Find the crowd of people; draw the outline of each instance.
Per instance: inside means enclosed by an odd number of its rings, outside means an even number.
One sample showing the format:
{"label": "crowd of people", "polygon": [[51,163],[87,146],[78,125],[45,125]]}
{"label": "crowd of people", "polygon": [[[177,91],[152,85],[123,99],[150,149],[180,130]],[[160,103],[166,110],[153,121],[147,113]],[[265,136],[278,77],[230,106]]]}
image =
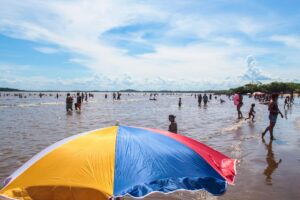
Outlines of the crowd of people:
{"label": "crowd of people", "polygon": [[[248,94],[250,98],[253,97],[255,101],[259,103],[268,105],[269,117],[269,123],[265,130],[264,130],[261,135],[263,139],[267,132],[269,132],[271,140],[275,139],[273,132],[279,114],[283,119],[284,115],[279,108],[278,103],[278,97],[284,98],[284,108],[285,110],[290,108],[294,102],[294,95],[292,91],[289,95],[277,94],[268,94],[257,92],[258,93]],[[83,92],[78,92],[74,94],[67,93],[65,103],[66,101],[66,112],[73,112],[73,106],[76,111],[81,111],[83,102],[88,102],[88,99],[95,96],[91,93]],[[248,114],[246,118],[244,118],[241,108],[244,106],[243,97],[241,93],[237,92],[236,94],[232,95],[227,95],[228,99],[233,101],[237,111],[237,117],[240,121],[240,119],[250,120],[255,123],[255,103],[251,103]],[[61,93],[9,93],[0,93],[0,97],[3,96],[12,96],[20,98],[27,98],[27,96],[36,96],[40,98],[47,96],[53,96],[58,99],[61,97]],[[203,105],[206,107],[209,101],[213,100],[213,94],[199,93],[197,94],[191,94],[197,101],[199,108]],[[170,122],[169,129],[170,132],[177,133],[178,127],[177,129],[176,116],[171,113],[168,118]],[[118,92],[112,92],[112,100],[121,100],[122,93]],[[158,93],[144,93],[144,96],[149,95],[149,100],[157,100]],[[183,103],[182,97],[179,97],[178,102],[178,106],[180,109]],[[224,103],[226,101],[219,96],[220,103]],[[169,93],[163,94],[160,95],[174,95],[177,93]],[[108,97],[108,93],[103,96],[107,99]],[[214,95],[214,99],[218,99],[217,95]]]}
{"label": "crowd of people", "polygon": [[[279,115],[283,118],[284,116],[280,110],[278,104],[278,100],[279,96],[284,99],[284,94],[278,95],[280,94],[265,94],[261,95],[253,96],[255,100],[262,104],[267,104],[269,113],[269,123],[265,130],[262,132],[261,136],[263,139],[267,132],[271,133],[270,134],[270,139],[273,140],[275,139],[273,132],[275,126],[277,121],[278,115]],[[242,113],[241,109],[244,104],[243,99],[243,95],[239,92],[233,95],[228,95],[228,99],[233,100],[235,107],[236,105],[238,119],[244,119],[243,113]],[[206,106],[208,102],[212,99],[212,94],[206,95],[208,94],[194,94],[194,97],[198,99],[198,105],[201,106],[203,101],[203,105]],[[169,132],[177,133],[177,124],[175,120],[176,116],[171,114],[169,117],[170,124],[169,127]],[[284,110],[289,109],[294,102],[294,94],[292,93],[285,97],[284,104]],[[248,117],[244,120],[250,120],[254,122],[256,112],[255,109],[255,103],[252,103],[248,113]],[[182,105],[182,99],[183,98],[179,97],[178,106],[181,107]],[[224,103],[226,101],[220,98],[220,103]],[[253,95],[249,95],[250,99]],[[214,97],[217,99],[217,96]]]}
{"label": "crowd of people", "polygon": [[[192,97],[193,95],[198,102],[198,106],[201,107],[203,102],[204,107],[207,107],[208,102],[212,100],[213,98],[213,94],[209,94],[205,93],[203,94],[199,93],[201,94],[191,94]],[[177,134],[177,124],[175,120],[176,116],[172,114],[170,114],[168,120],[169,118],[170,123],[168,131]],[[183,104],[182,99],[183,98],[179,97],[178,102],[178,107],[181,108],[182,104]],[[220,102],[221,104],[225,102],[225,100],[224,100],[220,97]],[[217,100],[218,97],[215,94],[214,98]],[[153,94],[150,94],[150,100],[152,100],[151,98]],[[157,94],[154,95],[155,99]],[[174,93],[171,94],[174,95]],[[218,95],[220,96],[222,95]]]}
{"label": "crowd of people", "polygon": [[80,92],[77,92],[77,94],[72,96],[71,95],[70,93],[67,93],[66,102],[66,111],[68,112],[72,112],[73,110],[73,103],[74,99],[76,99],[76,103],[74,103],[74,107],[76,111],[81,111],[81,106],[84,101],[87,102],[88,102],[88,98],[94,97],[95,96],[91,93],[83,92],[80,94]]}
{"label": "crowd of people", "polygon": [[[255,100],[257,100],[261,103],[266,104],[266,101],[267,102],[269,114],[269,124],[263,132],[262,132],[261,136],[263,139],[267,132],[271,133],[270,134],[270,139],[272,140],[276,139],[275,138],[273,134],[273,131],[277,121],[278,115],[280,115],[282,119],[284,116],[280,110],[278,104],[278,102],[279,94],[264,94],[262,93],[257,96],[256,95],[254,96]],[[243,96],[240,94],[242,93],[238,93],[234,95],[233,99],[237,109],[238,119],[242,119],[243,117],[241,110],[241,108],[243,105]],[[288,109],[294,102],[294,96],[293,91],[291,94],[285,97],[284,104],[284,109]],[[254,109],[256,104],[252,103],[250,109],[248,113],[248,118],[245,118],[245,120],[251,119],[254,123],[255,113],[256,113]],[[284,98],[283,94],[281,94],[281,97]]]}

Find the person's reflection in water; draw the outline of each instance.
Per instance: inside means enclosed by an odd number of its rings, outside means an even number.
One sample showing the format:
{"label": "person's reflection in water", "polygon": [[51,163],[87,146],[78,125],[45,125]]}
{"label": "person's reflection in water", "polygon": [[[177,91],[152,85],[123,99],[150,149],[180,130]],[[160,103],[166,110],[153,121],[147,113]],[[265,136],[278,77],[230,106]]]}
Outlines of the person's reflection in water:
{"label": "person's reflection in water", "polygon": [[274,156],[274,151],[273,153],[272,146],[273,140],[270,140],[268,145],[267,143],[266,143],[264,138],[263,137],[262,141],[264,144],[266,148],[267,152],[266,160],[268,165],[264,171],[264,175],[266,176],[266,184],[268,185],[272,185],[272,176],[273,172],[277,169],[279,165],[282,161],[281,158],[277,163]]}

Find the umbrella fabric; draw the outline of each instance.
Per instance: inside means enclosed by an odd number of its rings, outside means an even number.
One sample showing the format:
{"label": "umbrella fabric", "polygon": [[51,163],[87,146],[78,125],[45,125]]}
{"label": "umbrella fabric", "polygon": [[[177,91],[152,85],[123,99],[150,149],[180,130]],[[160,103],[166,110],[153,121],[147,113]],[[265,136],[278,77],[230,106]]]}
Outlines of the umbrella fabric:
{"label": "umbrella fabric", "polygon": [[266,93],[258,92],[254,92],[253,94],[254,96],[257,95],[264,95]]}
{"label": "umbrella fabric", "polygon": [[181,135],[159,130],[124,126],[114,126],[69,137],[50,146],[35,156],[5,180],[4,186],[0,191],[0,195],[11,198],[36,199],[60,199],[74,199],[78,200],[87,199],[103,200],[128,194],[134,197],[142,197],[156,191],[166,193],[181,189],[188,190],[198,190],[203,189],[215,195],[220,195],[225,192],[227,183],[233,184],[235,173],[235,165],[236,161],[197,141]]}

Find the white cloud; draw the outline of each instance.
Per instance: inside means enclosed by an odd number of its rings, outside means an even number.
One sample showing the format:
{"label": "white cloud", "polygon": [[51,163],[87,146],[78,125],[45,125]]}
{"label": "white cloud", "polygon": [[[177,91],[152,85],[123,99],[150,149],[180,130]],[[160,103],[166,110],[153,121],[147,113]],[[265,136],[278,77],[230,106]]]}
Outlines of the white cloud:
{"label": "white cloud", "polygon": [[48,78],[41,76],[28,76],[24,77],[17,74],[14,69],[19,69],[18,71],[28,72],[28,66],[2,65],[0,63],[0,68],[5,69],[7,73],[0,75],[0,85],[4,85],[8,87],[23,89],[38,90],[44,89],[51,90],[72,90],[76,89],[81,90],[116,90],[125,89],[150,90],[208,90],[212,89],[216,90],[221,89],[226,89],[238,86],[242,84],[251,82],[249,78],[235,76],[227,77],[220,79],[214,79],[200,75],[198,79],[180,77],[178,78],[168,78],[160,77],[150,78],[134,77],[128,74],[122,74],[118,76],[95,75],[93,76],[68,79],[64,78]]}
{"label": "white cloud", "polygon": [[269,38],[274,41],[280,42],[287,46],[292,47],[299,49],[300,49],[300,38],[299,36],[289,35],[274,35]]}
{"label": "white cloud", "polygon": [[60,52],[59,51],[59,50],[55,48],[45,47],[35,47],[37,48],[33,48],[36,50],[43,53],[48,54],[52,54]]}
{"label": "white cloud", "polygon": [[[83,65],[98,74],[106,74],[93,79],[85,79],[87,87],[91,83],[98,87],[114,85],[114,88],[128,86],[144,88],[149,87],[164,87],[175,88],[188,87],[198,89],[231,85],[236,84],[224,79],[227,77],[236,77],[246,69],[246,74],[242,75],[244,80],[250,80],[267,77],[254,66],[244,67],[243,59],[250,54],[261,55],[268,52],[268,48],[260,47],[255,47],[246,44],[238,37],[230,36],[230,32],[237,32],[252,37],[263,31],[271,30],[273,25],[263,20],[257,20],[253,17],[239,14],[233,15],[220,14],[210,15],[198,13],[187,14],[173,11],[170,1],[166,7],[144,1],[143,4],[138,1],[107,0],[45,1],[30,0],[26,1],[11,0],[2,5],[0,9],[0,32],[11,37],[34,41],[43,45],[35,49],[44,53],[55,53],[59,50],[46,46],[46,43],[57,46],[61,50],[70,52],[72,56],[69,62]],[[162,43],[153,43],[141,38],[141,34],[131,35],[130,40],[152,45],[155,51],[137,56],[130,56],[126,50],[113,46],[102,39],[101,35],[112,28],[145,22],[155,22],[164,23],[169,26],[169,30],[159,32],[164,38],[187,36],[193,36],[201,40],[191,45],[175,46]],[[68,85],[78,83],[70,81],[60,83]],[[52,82],[46,78],[42,81],[49,84]]]}
{"label": "white cloud", "polygon": [[9,78],[0,78],[0,85],[4,85],[7,87],[23,89],[36,90],[46,89],[47,90],[66,90],[115,90],[126,89],[149,90],[199,90],[220,89],[229,88],[237,85],[229,81],[225,81],[211,80],[207,81],[205,80],[201,81],[181,79],[177,80],[173,79],[164,79],[159,77],[155,78],[147,79],[139,79],[124,75],[116,77],[98,76],[90,77],[86,77],[75,79],[50,79],[43,77],[38,76],[30,77],[20,77],[16,76]]}
{"label": "white cloud", "polygon": [[268,75],[261,71],[254,56],[250,55],[248,55],[246,60],[247,68],[245,72],[240,76],[239,77],[241,80],[246,81],[252,82],[261,81],[268,81],[274,79],[275,81],[275,78]]}

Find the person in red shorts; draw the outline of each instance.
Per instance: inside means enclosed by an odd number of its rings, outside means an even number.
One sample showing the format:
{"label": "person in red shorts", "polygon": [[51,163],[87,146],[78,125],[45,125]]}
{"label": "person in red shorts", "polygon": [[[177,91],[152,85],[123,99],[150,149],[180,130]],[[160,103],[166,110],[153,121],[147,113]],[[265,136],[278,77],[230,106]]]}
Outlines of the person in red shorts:
{"label": "person in red shorts", "polygon": [[75,104],[75,109],[80,111],[81,110],[81,106],[82,98],[79,92],[77,94],[77,102]]}

